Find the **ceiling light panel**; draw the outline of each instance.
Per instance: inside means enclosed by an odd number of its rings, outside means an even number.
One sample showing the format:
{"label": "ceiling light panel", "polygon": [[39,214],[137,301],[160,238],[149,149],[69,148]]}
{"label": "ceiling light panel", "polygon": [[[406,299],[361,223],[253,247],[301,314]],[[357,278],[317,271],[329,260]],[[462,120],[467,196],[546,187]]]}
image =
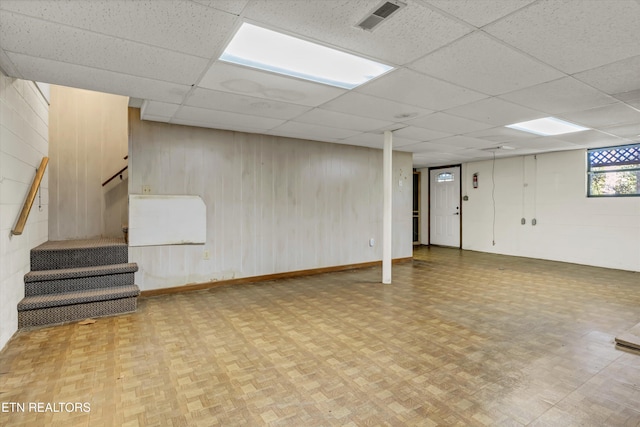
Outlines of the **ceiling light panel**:
{"label": "ceiling light panel", "polygon": [[393,69],[393,67],[321,45],[246,23],[243,23],[221,56],[219,60],[311,81],[347,89],[352,89]]}
{"label": "ceiling light panel", "polygon": [[304,80],[293,79],[285,76],[264,71],[253,68],[244,67],[223,62],[215,62],[203,77],[198,86],[205,88],[271,100],[307,106],[317,106],[334,99],[348,92],[346,89],[339,88]]}
{"label": "ceiling light panel", "polygon": [[544,136],[560,135],[574,132],[578,132],[590,129],[552,117],[548,117],[539,119],[507,125],[506,127]]}

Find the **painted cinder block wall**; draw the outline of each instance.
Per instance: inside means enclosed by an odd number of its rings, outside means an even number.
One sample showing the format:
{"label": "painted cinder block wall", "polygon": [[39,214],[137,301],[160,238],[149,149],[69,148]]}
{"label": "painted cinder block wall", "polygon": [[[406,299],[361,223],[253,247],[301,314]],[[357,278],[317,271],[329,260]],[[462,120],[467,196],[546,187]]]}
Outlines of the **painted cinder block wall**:
{"label": "painted cinder block wall", "polygon": [[[469,196],[469,201],[463,201],[463,249],[551,260],[634,271],[640,271],[640,197],[590,198],[586,196],[586,150],[572,150],[517,157],[495,160],[495,168],[491,160],[464,164],[462,170],[463,180],[462,193]],[[477,189],[472,188],[471,177],[476,171],[479,175],[479,185]],[[493,182],[495,180],[495,230],[493,226],[493,204],[492,200]],[[526,225],[521,224],[522,217],[526,219]],[[533,226],[532,221],[535,217],[537,224]]]}
{"label": "painted cinder block wall", "polygon": [[[462,203],[462,249],[535,258],[635,271],[640,271],[640,197],[590,198],[586,197],[586,150],[571,150],[532,155],[496,159],[494,168],[493,160],[466,163],[461,165],[462,195],[470,198]],[[422,173],[421,223],[422,227],[421,244],[429,245],[428,230],[428,192],[429,168],[423,168]],[[472,185],[473,173],[479,173],[479,185],[476,190]],[[493,217],[494,209],[492,192],[495,181],[495,229]],[[526,224],[520,224],[523,217]],[[532,225],[534,217],[537,223]]]}
{"label": "painted cinder block wall", "polygon": [[48,104],[34,83],[8,77],[0,72],[0,350],[17,330],[17,304],[24,296],[24,276],[30,269],[30,249],[48,240],[49,170],[44,175],[40,189],[32,208],[23,235],[11,236],[11,231],[15,224],[42,158],[48,156]]}

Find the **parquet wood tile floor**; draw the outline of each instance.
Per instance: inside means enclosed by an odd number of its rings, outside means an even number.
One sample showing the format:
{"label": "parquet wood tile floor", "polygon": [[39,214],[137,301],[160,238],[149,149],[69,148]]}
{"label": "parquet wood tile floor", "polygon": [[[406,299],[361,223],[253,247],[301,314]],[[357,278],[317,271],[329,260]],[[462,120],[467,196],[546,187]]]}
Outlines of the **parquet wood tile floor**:
{"label": "parquet wood tile floor", "polygon": [[414,261],[393,266],[393,285],[380,285],[381,269],[372,268],[252,284],[216,287],[212,289],[140,299],[138,313],[98,320],[92,325],[71,324],[19,332],[0,354],[0,404],[38,402],[43,403],[88,402],[90,412],[4,411],[0,412],[1,426],[521,426],[640,426],[640,354],[615,349],[614,336],[640,322],[640,273],[432,247],[416,249]]}

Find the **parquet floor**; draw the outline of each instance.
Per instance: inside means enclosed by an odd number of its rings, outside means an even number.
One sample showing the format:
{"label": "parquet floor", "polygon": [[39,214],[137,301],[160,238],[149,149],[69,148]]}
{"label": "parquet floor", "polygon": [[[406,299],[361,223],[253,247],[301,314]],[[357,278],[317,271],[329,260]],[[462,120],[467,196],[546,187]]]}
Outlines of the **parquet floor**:
{"label": "parquet floor", "polygon": [[[414,261],[394,266],[393,285],[379,285],[381,270],[377,268],[242,285],[142,299],[136,314],[100,319],[92,325],[71,324],[17,333],[0,355],[0,426],[392,426],[640,426],[640,355],[614,349],[613,337],[640,322],[640,273],[629,272],[433,247],[417,249]],[[65,407],[45,404],[88,402],[90,412],[51,412]],[[25,410],[6,411],[10,403],[23,403]],[[40,401],[42,412],[30,411],[28,404]]]}

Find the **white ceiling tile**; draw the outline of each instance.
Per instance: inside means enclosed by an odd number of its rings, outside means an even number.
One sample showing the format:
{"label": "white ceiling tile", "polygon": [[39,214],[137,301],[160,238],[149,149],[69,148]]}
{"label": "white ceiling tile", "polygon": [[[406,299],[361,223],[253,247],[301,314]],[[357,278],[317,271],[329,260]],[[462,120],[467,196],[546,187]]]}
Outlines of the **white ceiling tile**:
{"label": "white ceiling tile", "polygon": [[258,130],[266,131],[284,123],[284,120],[246,115],[242,114],[200,108],[187,106],[183,106],[174,116],[174,120],[184,120],[202,123],[210,123],[213,127],[217,127],[223,129],[229,129],[235,126],[243,126]]}
{"label": "white ceiling tile", "polygon": [[146,114],[146,115],[140,117],[142,121],[143,120],[159,122],[168,123],[170,119],[170,117],[164,116],[158,116]]}
{"label": "white ceiling tile", "polygon": [[637,140],[640,140],[640,123],[637,122],[633,124],[613,126],[609,127],[605,127],[601,129],[602,131],[619,137]]}
{"label": "white ceiling tile", "polygon": [[[382,149],[384,145],[384,135],[381,133],[363,133],[343,139],[342,142],[353,145],[365,146],[369,147]],[[392,140],[394,150],[401,147],[417,143],[417,141],[410,139],[395,136],[395,131]]]}
{"label": "white ceiling tile", "polygon": [[320,126],[316,125],[289,121],[275,128],[268,132],[269,134],[274,135],[313,140],[327,141],[340,140],[359,134],[360,132],[351,130],[332,128],[325,126]]}
{"label": "white ceiling tile", "polygon": [[640,56],[635,56],[627,59],[609,64],[590,70],[575,74],[574,77],[602,91],[611,95],[627,92],[640,89]]}
{"label": "white ceiling tile", "polygon": [[170,118],[173,116],[180,106],[181,105],[154,101],[144,101],[141,108],[141,119],[147,119],[147,116],[152,116]]}
{"label": "white ceiling tile", "polygon": [[327,126],[335,128],[355,130],[363,132],[367,132],[393,125],[393,122],[389,122],[375,119],[361,117],[348,114],[325,110],[317,108],[298,116],[294,121],[299,122]]}
{"label": "white ceiling tile", "polygon": [[9,76],[20,78],[24,78],[21,73],[19,69],[13,64],[5,52],[0,47],[0,71]]}
{"label": "white ceiling tile", "polygon": [[504,127],[504,126],[497,127],[484,130],[476,131],[464,134],[464,136],[482,139],[498,143],[508,143],[515,140],[528,139],[539,137],[536,135],[528,132],[524,132]]}
{"label": "white ceiling tile", "polygon": [[200,87],[278,101],[308,106],[317,106],[344,94],[347,90],[275,74],[220,62],[216,62],[209,69],[198,85]]}
{"label": "white ceiling tile", "polygon": [[417,141],[426,141],[443,138],[451,135],[452,134],[432,130],[415,126],[406,126],[406,127],[393,131],[394,136],[404,137],[410,139]]}
{"label": "white ceiling tile", "polygon": [[441,145],[452,147],[467,148],[480,148],[478,149],[494,146],[495,144],[491,141],[459,135],[448,137],[436,140],[430,141],[431,143]]}
{"label": "white ceiling tile", "polygon": [[615,99],[571,77],[567,77],[553,81],[545,83],[528,88],[506,94],[500,96],[500,98],[547,113],[554,114],[562,113],[572,111],[577,111],[599,106],[610,104],[616,102]]}
{"label": "white ceiling tile", "polygon": [[[210,0],[153,2],[139,0],[43,1],[0,0],[0,66],[9,76],[129,96],[135,106],[145,102],[144,119],[189,125],[292,137],[382,148],[382,129],[394,129],[394,149],[407,151],[426,150],[430,164],[455,163],[488,156],[482,148],[501,145],[516,146],[514,150],[496,153],[496,157],[549,151],[625,144],[640,138],[640,36],[636,29],[640,0],[534,0],[409,0],[407,6],[371,33],[354,28],[354,24],[380,4],[374,0]],[[396,65],[414,61],[418,71],[401,68],[351,91],[219,62],[207,71],[212,55],[216,56],[244,18],[251,22]],[[550,114],[595,129],[550,139],[502,127],[506,124]],[[578,73],[570,77],[559,77],[566,73]]]}
{"label": "white ceiling tile", "polygon": [[613,97],[629,105],[630,106],[640,110],[640,89],[632,91],[617,94]]}
{"label": "white ceiling tile", "polygon": [[[210,58],[222,49],[229,33],[233,29],[237,16],[217,10],[190,1],[180,0],[150,2],[121,0],[98,0],[75,2],[31,0],[27,1],[3,0],[1,8],[44,20],[143,43],[193,55]],[[140,16],[144,16],[144,22],[140,22]]]}
{"label": "white ceiling tile", "polygon": [[31,80],[121,95],[150,100],[154,100],[171,103],[180,103],[191,88],[190,86],[177,84],[128,75],[77,65],[17,54],[9,54],[11,61]]}
{"label": "white ceiling tile", "polygon": [[322,105],[321,108],[328,110],[346,113],[389,121],[399,122],[426,115],[434,111],[413,106],[352,91]]}
{"label": "white ceiling tile", "polygon": [[619,137],[610,135],[606,133],[595,130],[587,130],[589,131],[575,132],[573,133],[555,136],[554,139],[577,145],[581,147],[594,146],[602,146],[621,145],[631,143],[629,141]]}
{"label": "white ceiling tile", "polygon": [[545,117],[544,113],[511,103],[498,98],[489,98],[444,111],[449,114],[493,125],[505,125]]}
{"label": "white ceiling tile", "polygon": [[459,151],[464,148],[458,146],[452,145],[441,144],[430,142],[419,142],[413,144],[407,145],[400,148],[399,147],[399,151],[403,151],[417,153],[424,153],[428,152],[437,153],[451,153]]}
{"label": "white ceiling tile", "polygon": [[[406,2],[407,6],[397,12],[372,32],[364,31],[355,26],[376,7],[376,1],[364,0],[353,0],[349,1],[335,0],[312,1],[270,0],[253,0],[245,10],[243,16],[259,23],[263,22],[273,29],[279,29],[333,46],[398,65],[403,65],[470,32],[469,28],[430,9],[417,2]],[[428,29],[428,36],[421,30]]]}
{"label": "white ceiling tile", "polygon": [[640,3],[633,0],[599,1],[566,0],[564,1],[541,1],[520,10],[491,25],[484,28],[487,32],[504,41],[565,72],[571,74],[597,67],[640,54],[640,34],[637,30],[640,13]]}
{"label": "white ceiling tile", "polygon": [[296,117],[312,108],[310,107],[243,95],[200,88],[196,88],[190,95],[185,102],[186,105],[217,110],[233,112],[257,116],[269,117],[279,119],[290,119]]}
{"label": "white ceiling tile", "polygon": [[486,94],[497,95],[563,77],[564,74],[503,44],[498,42],[481,32],[476,32],[461,39],[418,60],[410,65],[411,68],[424,73]]}
{"label": "white ceiling tile", "polygon": [[489,1],[467,0],[428,0],[428,3],[477,27],[481,27],[521,8],[533,2],[535,0],[509,0]]}
{"label": "white ceiling tile", "polygon": [[3,11],[0,15],[0,38],[4,52],[23,53],[32,56],[112,71],[120,73],[181,84],[194,84],[209,62],[205,59],[118,38],[55,24]]}
{"label": "white ceiling tile", "polygon": [[541,137],[537,138],[509,142],[508,146],[518,149],[524,149],[539,150],[539,152],[548,151],[552,151],[574,149],[578,149],[579,147],[572,143],[550,137]]}
{"label": "white ceiling tile", "polygon": [[488,124],[466,119],[440,112],[414,119],[407,122],[409,124],[428,129],[455,135],[491,128],[493,125]]}
{"label": "white ceiling tile", "polygon": [[192,0],[198,3],[214,8],[218,10],[227,12],[235,14],[240,14],[243,10],[249,1],[250,0]]}
{"label": "white ceiling tile", "polygon": [[250,133],[264,134],[267,132],[263,129],[259,128],[254,128],[246,125],[230,124],[223,123],[201,122],[193,120],[185,119],[173,119],[169,122],[172,124],[208,128],[222,130],[234,131]]}
{"label": "white ceiling tile", "polygon": [[468,149],[460,151],[453,153],[457,155],[463,156],[469,159],[479,160],[484,159],[492,159],[495,154],[495,158],[500,157],[510,156],[514,154],[515,149],[497,149],[493,150],[487,149],[482,150],[478,149]]}
{"label": "white ceiling tile", "polygon": [[616,103],[583,111],[568,113],[559,115],[559,118],[590,128],[596,128],[633,123],[640,123],[640,111],[637,110],[623,103]]}
{"label": "white ceiling tile", "polygon": [[138,98],[130,97],[129,99],[128,106],[134,108],[141,108],[145,100]]}
{"label": "white ceiling tile", "polygon": [[390,100],[433,110],[443,110],[484,98],[486,95],[427,76],[408,69],[401,69],[390,73],[377,79],[354,90],[358,92],[371,95]]}

